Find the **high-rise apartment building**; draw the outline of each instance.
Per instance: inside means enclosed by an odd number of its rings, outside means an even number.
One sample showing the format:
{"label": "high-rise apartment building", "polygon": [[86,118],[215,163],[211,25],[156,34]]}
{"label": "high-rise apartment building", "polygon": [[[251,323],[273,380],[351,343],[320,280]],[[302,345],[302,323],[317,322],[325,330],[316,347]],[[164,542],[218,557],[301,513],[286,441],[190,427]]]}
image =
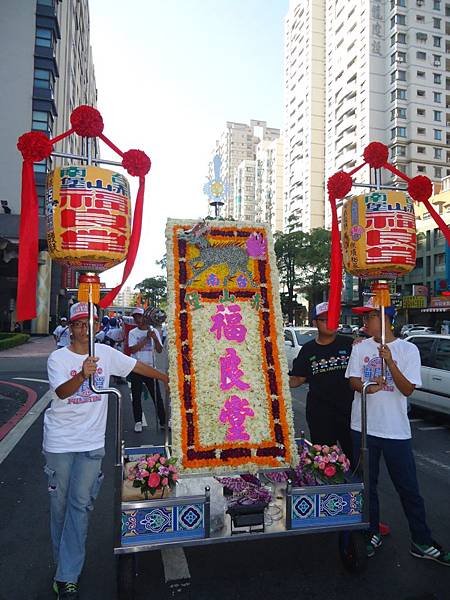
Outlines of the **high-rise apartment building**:
{"label": "high-rise apartment building", "polygon": [[[0,141],[2,148],[0,155],[0,270],[0,330],[8,330],[15,320],[15,303],[17,280],[17,257],[20,214],[21,157],[16,147],[18,136],[30,130],[42,131],[52,138],[70,127],[69,120],[71,110],[81,104],[96,105],[96,90],[92,56],[89,40],[89,11],[88,0],[73,2],[54,0],[3,0],[0,13],[0,75],[2,83],[0,98],[0,113],[4,116],[1,120]],[[54,167],[56,160],[49,159],[34,166],[40,213],[39,236],[38,318],[25,327],[40,334],[48,331],[49,318],[55,318],[58,311],[59,291],[62,286],[59,266],[51,264],[47,252],[44,210],[46,173]],[[55,149],[61,151],[80,152],[83,141],[75,135],[57,144]]]}
{"label": "high-rise apartment building", "polygon": [[298,223],[297,227],[305,232],[324,225],[324,190],[325,98],[325,0],[291,0],[285,26],[285,213],[284,217],[286,225],[292,220]]}
{"label": "high-rise apartment building", "polygon": [[268,127],[266,121],[255,120],[251,120],[249,125],[243,123],[227,122],[225,128],[216,142],[212,156],[217,154],[221,157],[222,165],[222,179],[227,185],[227,191],[223,213],[223,217],[234,217],[237,204],[235,185],[237,170],[242,161],[254,161],[256,158],[256,145],[262,140],[272,140],[277,139],[280,135],[280,130],[275,128]]}
{"label": "high-rise apartment building", "polygon": [[284,160],[283,137],[272,141],[263,140],[257,145],[256,152],[255,185],[255,221],[269,223],[273,231],[283,231],[283,204],[284,198],[283,194]]}
{"label": "high-rise apartment building", "polygon": [[255,160],[243,160],[237,167],[235,176],[234,189],[235,195],[234,202],[233,217],[238,220],[254,222],[256,210],[255,199]]}
{"label": "high-rise apartment building", "polygon": [[[334,2],[323,0],[292,0],[286,20],[286,216],[301,214],[300,224],[303,229],[308,228],[308,219],[304,218],[320,200],[328,216],[325,182],[328,176],[341,169],[349,169],[361,160],[364,147],[371,141],[381,141],[389,146],[391,160],[397,168],[412,177],[418,174],[425,174],[437,183],[449,173],[450,152],[446,149],[450,136],[446,131],[450,121],[450,59],[445,57],[450,49],[450,3],[439,0],[350,0]],[[311,138],[324,166],[320,191],[307,179],[308,165],[311,160]],[[356,181],[368,180],[367,168],[355,176]],[[388,173],[383,173],[383,182],[397,181]],[[321,118],[324,136],[317,124]],[[324,93],[320,91],[323,73]],[[309,118],[312,110],[318,119]]]}

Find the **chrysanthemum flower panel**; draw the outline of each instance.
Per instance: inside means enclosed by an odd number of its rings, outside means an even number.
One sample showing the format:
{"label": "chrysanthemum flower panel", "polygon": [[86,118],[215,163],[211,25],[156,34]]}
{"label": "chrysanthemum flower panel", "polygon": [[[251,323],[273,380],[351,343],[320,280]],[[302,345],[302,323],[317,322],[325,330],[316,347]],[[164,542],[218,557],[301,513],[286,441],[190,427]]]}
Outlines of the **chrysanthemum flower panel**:
{"label": "chrysanthemum flower panel", "polygon": [[275,259],[270,231],[263,225],[254,227],[243,224],[212,221],[209,225],[169,220],[166,233],[167,239],[169,306],[169,356],[171,389],[173,445],[181,470],[211,472],[253,470],[293,465],[297,460],[284,345]]}

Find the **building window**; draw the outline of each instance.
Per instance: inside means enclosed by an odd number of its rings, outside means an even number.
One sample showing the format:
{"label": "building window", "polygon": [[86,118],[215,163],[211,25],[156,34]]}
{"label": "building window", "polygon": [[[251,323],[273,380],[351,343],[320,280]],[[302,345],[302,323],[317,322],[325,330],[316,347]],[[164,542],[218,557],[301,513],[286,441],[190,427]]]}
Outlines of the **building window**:
{"label": "building window", "polygon": [[417,22],[421,22],[421,23],[425,22],[425,17],[422,15],[416,15],[416,20]]}
{"label": "building window", "polygon": [[399,52],[401,51],[397,52],[397,58],[398,62],[402,63],[406,63],[406,52]]}
{"label": "building window", "polygon": [[417,51],[416,54],[416,58],[420,60],[426,60],[426,52],[421,51]]}
{"label": "building window", "polygon": [[422,32],[417,32],[416,34],[416,38],[418,42],[423,42],[424,44],[427,40],[427,34]]}
{"label": "building window", "polygon": [[45,70],[41,69],[34,69],[34,87],[39,88],[47,89],[51,89],[51,75],[50,71]]}
{"label": "building window", "polygon": [[391,44],[389,45],[394,46],[395,44],[396,38],[395,34],[391,36]]}
{"label": "building window", "polygon": [[441,103],[442,99],[442,93],[438,92],[433,92],[434,102],[439,103]]}
{"label": "building window", "polygon": [[435,165],[434,170],[434,177],[437,178],[441,178],[442,176],[442,167],[436,167]]}
{"label": "building window", "polygon": [[406,81],[406,71],[402,70],[398,70],[397,73],[397,79],[401,81]]}
{"label": "building window", "polygon": [[441,66],[441,56],[439,55],[433,54],[433,65],[436,66]]}
{"label": "building window", "polygon": [[417,167],[417,171],[421,173],[425,173],[426,171],[426,167],[422,165],[418,165]]}
{"label": "building window", "polygon": [[441,19],[439,18],[433,18],[433,28],[440,29],[441,27]]}
{"label": "building window", "polygon": [[417,77],[420,78],[425,78],[425,72],[423,71],[417,71]]}
{"label": "building window", "polygon": [[418,89],[417,92],[417,96],[424,97],[425,97],[425,90]]}
{"label": "building window", "polygon": [[37,4],[48,6],[54,7],[54,0],[37,0]]}
{"label": "building window", "polygon": [[419,108],[417,110],[417,115],[420,116],[425,116],[426,112],[425,109]]}
{"label": "building window", "polygon": [[442,159],[442,148],[434,148],[434,159],[438,159],[438,160]]}
{"label": "building window", "polygon": [[45,158],[43,161],[37,162],[33,164],[33,169],[35,173],[47,173],[47,163]]}
{"label": "building window", "polygon": [[426,147],[422,146],[417,146],[417,153],[422,154],[426,154]]}
{"label": "building window", "polygon": [[48,112],[40,111],[32,111],[32,129],[35,130],[47,131],[50,129],[49,118],[50,114]]}
{"label": "building window", "polygon": [[404,100],[406,100],[406,89],[400,88],[398,88],[397,91],[397,99]]}
{"label": "building window", "polygon": [[441,47],[441,37],[439,36],[433,36],[433,46],[436,47]]}
{"label": "building window", "polygon": [[433,9],[436,10],[440,10],[441,8],[441,1],[439,0],[433,0]]}
{"label": "building window", "polygon": [[417,134],[420,135],[426,135],[426,128],[419,127],[418,129],[417,127]]}
{"label": "building window", "polygon": [[406,44],[407,42],[407,38],[405,33],[398,33],[397,36],[397,43],[400,44]]}
{"label": "building window", "polygon": [[442,80],[442,75],[439,73],[433,73],[433,79],[435,84],[441,84]]}
{"label": "building window", "polygon": [[406,119],[407,117],[407,115],[406,108],[398,107],[397,110],[397,117],[399,118]]}
{"label": "building window", "polygon": [[35,40],[36,46],[46,47],[51,48],[53,47],[53,34],[52,30],[44,28],[39,28],[39,26],[36,30],[36,36]]}
{"label": "building window", "polygon": [[442,121],[442,113],[443,112],[434,110],[433,113],[434,122],[435,121]]}
{"label": "building window", "polygon": [[433,130],[434,134],[434,139],[440,141],[442,140],[442,130],[436,129]]}

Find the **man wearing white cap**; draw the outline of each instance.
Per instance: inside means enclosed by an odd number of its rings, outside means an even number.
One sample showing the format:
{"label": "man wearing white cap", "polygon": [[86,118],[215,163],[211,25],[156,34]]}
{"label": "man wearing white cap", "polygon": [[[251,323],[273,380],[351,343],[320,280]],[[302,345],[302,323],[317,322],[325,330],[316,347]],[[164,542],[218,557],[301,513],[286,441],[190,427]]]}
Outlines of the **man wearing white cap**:
{"label": "man wearing white cap", "polygon": [[[159,333],[155,328],[147,326],[144,319],[144,310],[139,307],[134,307],[132,314],[136,327],[129,332],[128,339],[128,347],[132,357],[148,365],[154,366],[154,352],[162,353],[162,345]],[[165,427],[165,412],[164,405],[159,386],[153,378],[144,376],[134,372],[130,376],[133,413],[135,422],[135,432],[142,432],[142,403],[141,399],[143,386],[145,384],[155,404],[160,427]]]}
{"label": "man wearing white cap", "polygon": [[53,332],[53,336],[55,340],[58,349],[59,348],[69,346],[70,342],[70,332],[68,323],[67,318],[63,316],[60,319],[60,323]]}
{"label": "man wearing white cap", "polygon": [[345,373],[352,348],[352,337],[337,335],[337,331],[328,329],[327,325],[328,311],[328,302],[324,302],[315,306],[313,313],[313,323],[318,331],[316,339],[304,344],[293,364],[289,379],[290,387],[297,387],[305,383],[309,383],[309,390],[307,396],[306,415],[312,443],[325,445],[333,445],[339,441],[341,448],[350,460],[352,460],[352,444],[350,428],[350,419],[353,394],[345,377]]}
{"label": "man wearing white cap", "polygon": [[93,376],[96,389],[109,387],[110,375],[125,377],[131,372],[158,379],[167,384],[168,379],[166,375],[104,344],[95,344],[95,357],[88,357],[88,304],[76,303],[70,309],[70,328],[72,340],[69,346],[54,351],[48,358],[48,375],[53,397],[50,407],[45,411],[44,422],[43,450],[46,458],[45,472],[47,473],[51,512],[51,535],[56,569],[54,589],[60,600],[78,600],[78,580],[84,561],[89,512],[98,493],[103,476],[101,472],[107,417],[108,395],[95,393],[89,388],[89,377]]}

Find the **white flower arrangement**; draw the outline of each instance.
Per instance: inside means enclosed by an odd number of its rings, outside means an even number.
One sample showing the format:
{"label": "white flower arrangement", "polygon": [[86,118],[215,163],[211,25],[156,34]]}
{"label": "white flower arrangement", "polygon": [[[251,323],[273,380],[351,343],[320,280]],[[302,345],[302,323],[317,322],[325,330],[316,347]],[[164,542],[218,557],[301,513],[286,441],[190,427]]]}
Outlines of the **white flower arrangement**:
{"label": "white flower arrangement", "polygon": [[[179,470],[214,473],[294,466],[299,461],[294,438],[293,414],[287,376],[288,369],[285,353],[276,264],[271,233],[265,225],[218,221],[210,221],[211,232],[192,221],[169,220],[166,228],[167,248],[168,294],[169,372],[171,387],[173,454],[178,457]],[[243,339],[229,338],[211,330],[215,316],[221,311],[229,313],[229,306],[237,306],[246,333]],[[232,351],[239,362],[239,381],[250,387],[225,389],[221,363]],[[231,414],[235,416],[227,401],[232,396],[238,397],[238,406],[243,410],[238,429],[233,429]],[[211,255],[223,260],[202,271],[202,266]],[[261,282],[259,276],[259,259],[263,261],[265,282]],[[204,250],[197,250],[196,241],[201,237]],[[198,231],[186,240],[185,231]],[[258,302],[266,293],[268,298],[262,305]],[[243,272],[246,267],[252,271],[252,275]],[[250,253],[260,251],[260,257]]]}

